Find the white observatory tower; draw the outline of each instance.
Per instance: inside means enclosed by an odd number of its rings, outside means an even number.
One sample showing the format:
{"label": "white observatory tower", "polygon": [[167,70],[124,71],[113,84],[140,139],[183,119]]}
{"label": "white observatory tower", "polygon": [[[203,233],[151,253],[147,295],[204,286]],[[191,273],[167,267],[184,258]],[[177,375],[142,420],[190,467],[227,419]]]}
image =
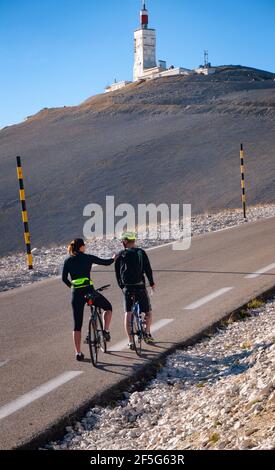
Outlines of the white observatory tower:
{"label": "white observatory tower", "polygon": [[140,13],[140,28],[134,32],[135,43],[134,66],[134,81],[138,81],[143,76],[145,69],[150,69],[156,67],[156,33],[155,29],[148,28],[148,12],[146,8],[146,4],[144,0],[142,9]]}

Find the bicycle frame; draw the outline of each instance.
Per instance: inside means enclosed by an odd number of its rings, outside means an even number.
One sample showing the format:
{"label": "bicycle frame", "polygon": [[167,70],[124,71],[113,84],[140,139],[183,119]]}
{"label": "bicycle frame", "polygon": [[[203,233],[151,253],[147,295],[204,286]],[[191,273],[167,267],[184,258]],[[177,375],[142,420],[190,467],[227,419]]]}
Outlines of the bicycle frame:
{"label": "bicycle frame", "polygon": [[[139,302],[135,302],[135,303],[132,310],[132,314],[135,315],[137,320],[140,332],[143,333],[143,321],[142,314],[140,310],[140,307]],[[143,334],[142,335],[143,337]]]}
{"label": "bicycle frame", "polygon": [[[144,338],[144,319],[141,311],[140,306],[138,301],[135,301],[135,297],[133,294],[132,299],[133,301],[133,305],[131,311],[132,315],[131,322],[131,335],[136,353],[138,356],[142,356],[141,355],[142,346],[141,345]],[[134,327],[135,322],[136,326]]]}
{"label": "bicycle frame", "polygon": [[96,307],[94,305],[90,305],[91,311],[91,318],[94,323],[96,323],[98,314],[100,314],[100,312],[98,312]]}
{"label": "bicycle frame", "polygon": [[[92,362],[95,367],[97,367],[99,349],[101,349],[104,354],[107,350],[106,341],[104,337],[103,328],[102,313],[101,308],[97,307],[94,303],[93,295],[86,295],[86,303],[91,309],[91,313],[89,323],[89,327],[87,339],[89,345],[91,357]],[[99,292],[108,288],[109,286],[104,286],[97,290]]]}

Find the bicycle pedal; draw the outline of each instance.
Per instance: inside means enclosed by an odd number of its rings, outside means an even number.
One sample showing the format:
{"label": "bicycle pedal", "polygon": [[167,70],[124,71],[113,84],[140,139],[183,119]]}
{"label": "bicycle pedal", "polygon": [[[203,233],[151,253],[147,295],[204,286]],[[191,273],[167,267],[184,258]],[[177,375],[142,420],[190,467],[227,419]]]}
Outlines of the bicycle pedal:
{"label": "bicycle pedal", "polygon": [[89,344],[89,338],[88,335],[84,341],[84,344]]}

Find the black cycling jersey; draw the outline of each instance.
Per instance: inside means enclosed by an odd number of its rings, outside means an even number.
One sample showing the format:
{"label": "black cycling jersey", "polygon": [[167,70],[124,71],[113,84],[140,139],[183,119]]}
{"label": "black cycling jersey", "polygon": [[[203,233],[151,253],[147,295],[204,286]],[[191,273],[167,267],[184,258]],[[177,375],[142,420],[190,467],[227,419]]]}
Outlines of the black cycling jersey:
{"label": "black cycling jersey", "polygon": [[[154,284],[153,274],[150,262],[148,257],[146,253],[143,249],[139,248],[133,248],[130,250],[135,251],[133,250],[138,251],[141,253],[142,257],[142,264],[141,283],[140,287],[143,288],[145,287],[145,274],[147,278],[151,287],[155,285]],[[123,253],[125,253],[125,250],[122,250],[119,254],[116,261],[115,266],[116,276],[119,287],[122,289],[125,287],[123,280],[121,276],[121,266],[123,262]],[[136,269],[136,265],[132,266],[129,266],[130,271]]]}
{"label": "black cycling jersey", "polygon": [[87,277],[86,278],[90,279],[90,274],[93,264],[108,266],[115,262],[113,258],[107,259],[101,259],[96,256],[83,253],[80,253],[74,256],[67,257],[64,263],[62,275],[62,280],[70,289],[72,286],[72,284],[68,278],[69,274],[72,281],[78,279]]}

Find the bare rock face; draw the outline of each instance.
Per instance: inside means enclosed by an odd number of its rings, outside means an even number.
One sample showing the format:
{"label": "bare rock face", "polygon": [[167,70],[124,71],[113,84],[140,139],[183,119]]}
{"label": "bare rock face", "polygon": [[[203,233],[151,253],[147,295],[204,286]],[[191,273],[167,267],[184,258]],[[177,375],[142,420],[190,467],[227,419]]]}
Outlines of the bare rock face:
{"label": "bare rock face", "polygon": [[251,204],[270,202],[275,197],[274,171],[274,153],[275,85],[273,74],[243,67],[221,67],[216,75],[211,76],[169,77],[137,84],[113,93],[95,96],[79,106],[54,109],[46,109],[19,125],[0,130],[0,227],[2,239],[0,256],[22,247],[22,227],[16,173],[15,156],[20,154],[22,158],[32,237],[35,246],[66,243],[75,234],[81,234],[84,222],[83,209],[90,201],[104,205],[106,195],[114,195],[117,203],[128,202],[135,206],[139,203],[192,203],[193,213],[238,207],[240,199],[239,146],[241,141],[245,143],[248,197]]}

